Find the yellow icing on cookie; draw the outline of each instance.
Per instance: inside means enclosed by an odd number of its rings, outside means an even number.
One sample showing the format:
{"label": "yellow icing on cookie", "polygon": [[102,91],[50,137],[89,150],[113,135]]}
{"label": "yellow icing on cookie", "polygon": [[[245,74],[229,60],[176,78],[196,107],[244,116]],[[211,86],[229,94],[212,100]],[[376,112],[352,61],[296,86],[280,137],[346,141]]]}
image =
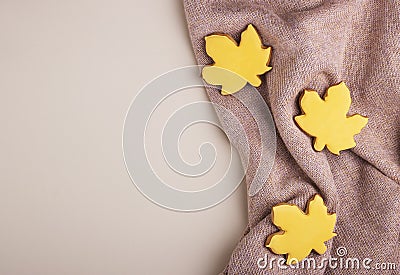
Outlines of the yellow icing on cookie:
{"label": "yellow icing on cookie", "polygon": [[266,243],[266,247],[270,248],[275,254],[287,254],[287,264],[291,264],[299,262],[309,255],[313,249],[320,254],[324,254],[327,249],[324,242],[337,235],[333,232],[336,221],[336,214],[329,214],[321,196],[315,195],[308,203],[307,208],[307,212],[305,213],[295,205],[287,204],[281,204],[272,208],[272,222],[283,231],[272,234],[268,237]]}
{"label": "yellow icing on cookie", "polygon": [[311,136],[315,137],[314,144],[315,151],[322,151],[326,145],[329,151],[335,154],[339,155],[340,151],[352,148],[356,146],[354,139],[354,135],[358,134],[361,130],[368,122],[368,118],[358,115],[346,116],[351,104],[350,92],[344,82],[331,87],[327,91],[323,100],[316,91],[305,90],[303,95],[300,100],[300,105],[304,115],[296,116],[295,120],[302,130]]}
{"label": "yellow icing on cookie", "polygon": [[216,34],[205,37],[206,45],[206,52],[215,61],[214,65],[203,67],[202,76],[207,83],[222,86],[221,94],[226,95],[235,93],[244,87],[248,83],[258,88],[262,84],[259,76],[272,69],[268,66],[271,54],[271,47],[265,48],[262,44],[261,40],[255,28],[250,24],[245,31],[242,32],[239,46],[232,37],[224,34]]}

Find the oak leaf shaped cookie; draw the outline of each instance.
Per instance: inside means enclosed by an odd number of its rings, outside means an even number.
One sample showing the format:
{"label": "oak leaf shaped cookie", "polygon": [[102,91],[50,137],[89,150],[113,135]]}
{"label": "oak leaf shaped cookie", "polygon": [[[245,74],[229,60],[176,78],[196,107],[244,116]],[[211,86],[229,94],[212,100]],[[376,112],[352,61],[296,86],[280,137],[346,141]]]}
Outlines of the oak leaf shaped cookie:
{"label": "oak leaf shaped cookie", "polygon": [[305,213],[295,205],[287,204],[281,204],[272,208],[272,222],[283,231],[272,234],[268,237],[266,243],[266,247],[270,248],[275,254],[287,254],[287,265],[299,262],[309,255],[309,253],[313,250],[320,254],[326,253],[326,248],[324,242],[337,235],[333,232],[336,221],[336,214],[329,214],[321,196],[315,195],[308,203],[307,208],[307,212]]}
{"label": "oak leaf shaped cookie", "polygon": [[300,105],[304,115],[295,116],[295,120],[301,129],[311,136],[315,137],[314,144],[315,151],[322,151],[326,145],[329,151],[335,154],[339,155],[341,150],[345,150],[355,147],[354,135],[358,134],[361,130],[368,122],[368,118],[357,114],[350,116],[346,116],[351,104],[350,92],[344,82],[333,86],[328,89],[322,100],[316,91],[305,90],[303,95],[300,99]]}
{"label": "oak leaf shaped cookie", "polygon": [[272,69],[268,66],[271,54],[271,47],[265,48],[255,28],[250,24],[245,31],[242,32],[239,46],[232,37],[224,34],[214,34],[205,37],[206,45],[206,52],[215,61],[214,65],[203,67],[202,76],[207,83],[214,85],[222,85],[221,94],[224,95],[233,94],[241,89],[248,83],[255,87],[259,87],[261,83],[259,76]]}

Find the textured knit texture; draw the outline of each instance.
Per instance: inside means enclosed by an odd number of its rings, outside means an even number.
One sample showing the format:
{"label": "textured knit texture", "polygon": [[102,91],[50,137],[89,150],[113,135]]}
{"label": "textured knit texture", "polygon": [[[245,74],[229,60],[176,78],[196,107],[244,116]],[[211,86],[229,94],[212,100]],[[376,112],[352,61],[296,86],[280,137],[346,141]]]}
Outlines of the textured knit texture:
{"label": "textured knit texture", "polygon": [[[316,270],[269,269],[258,269],[257,260],[266,254],[270,257],[278,257],[264,247],[267,236],[279,230],[271,223],[270,213],[273,206],[283,202],[295,204],[304,209],[308,200],[316,193],[322,194],[330,212],[337,212],[336,237],[327,243],[328,249],[324,255],[311,254],[317,261],[324,257],[337,257],[336,248],[347,247],[347,257],[372,258],[371,266],[378,262],[399,264],[400,198],[400,110],[400,2],[392,0],[327,1],[317,0],[241,0],[230,1],[218,0],[184,0],[189,30],[198,64],[211,64],[212,60],[206,55],[204,37],[215,32],[229,34],[238,41],[241,33],[250,22],[256,27],[265,45],[273,47],[271,63],[272,70],[262,77],[263,83],[258,90],[269,106],[275,121],[278,136],[276,157],[274,167],[263,188],[257,195],[248,199],[249,223],[248,228],[232,254],[224,273],[229,274],[396,274],[400,271],[374,271],[325,268]],[[328,87],[344,80],[350,90],[353,101],[349,114],[357,113],[369,117],[369,123],[356,138],[357,146],[336,156],[327,151],[317,152],[313,150],[312,139],[297,127],[293,118],[301,113],[298,102],[299,97],[305,88],[317,90],[322,96]],[[257,168],[259,136],[250,115],[233,96],[222,96],[217,89],[207,89],[210,100],[229,109],[240,118],[246,131],[249,144],[249,166],[246,179],[249,185]],[[235,139],[235,126],[222,116],[222,123],[228,136]],[[236,140],[235,144],[242,153],[247,150],[240,147],[243,142]]]}

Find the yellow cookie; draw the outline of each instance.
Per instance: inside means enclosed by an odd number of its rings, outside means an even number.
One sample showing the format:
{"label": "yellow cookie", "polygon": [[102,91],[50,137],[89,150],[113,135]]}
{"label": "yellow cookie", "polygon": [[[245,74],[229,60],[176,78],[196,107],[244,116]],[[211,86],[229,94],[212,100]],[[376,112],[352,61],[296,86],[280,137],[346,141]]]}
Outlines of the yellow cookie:
{"label": "yellow cookie", "polygon": [[339,155],[340,151],[352,148],[356,146],[354,139],[354,135],[358,134],[361,130],[368,122],[368,118],[357,114],[350,116],[346,116],[351,104],[350,92],[343,81],[340,84],[330,87],[322,100],[316,91],[305,90],[303,95],[300,100],[300,105],[304,114],[295,117],[295,120],[302,130],[311,136],[315,137],[314,144],[315,151],[322,151],[326,145],[329,151],[335,154]]}
{"label": "yellow cookie", "polygon": [[206,52],[215,61],[214,65],[203,67],[202,76],[207,83],[222,86],[221,93],[224,95],[232,94],[242,89],[248,82],[255,87],[259,87],[261,83],[259,76],[272,69],[268,65],[270,60],[271,52],[271,47],[265,48],[262,44],[261,40],[255,28],[250,24],[245,31],[242,32],[239,46],[232,37],[224,34],[215,34],[205,37],[206,45]]}
{"label": "yellow cookie", "polygon": [[299,262],[309,255],[313,249],[320,254],[326,253],[326,248],[324,242],[337,235],[333,232],[336,221],[336,214],[329,214],[321,196],[315,195],[308,203],[306,214],[295,205],[287,204],[281,204],[272,208],[272,222],[283,231],[272,234],[268,237],[266,243],[266,247],[270,248],[275,254],[287,254],[287,264]]}

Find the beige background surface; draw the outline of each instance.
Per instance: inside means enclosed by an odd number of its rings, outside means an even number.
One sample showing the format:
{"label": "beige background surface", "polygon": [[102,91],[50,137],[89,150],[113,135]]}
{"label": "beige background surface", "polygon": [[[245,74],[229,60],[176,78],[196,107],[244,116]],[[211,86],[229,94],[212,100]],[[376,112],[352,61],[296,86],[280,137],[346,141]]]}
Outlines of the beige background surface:
{"label": "beige background surface", "polygon": [[[224,267],[246,224],[246,199],[243,185],[227,200],[212,209],[195,213],[178,213],[158,207],[141,195],[129,179],[122,157],[122,127],[125,114],[131,101],[142,86],[153,78],[169,70],[195,62],[189,40],[181,1],[173,0],[139,1],[21,1],[1,0],[0,6],[0,116],[2,129],[0,137],[0,220],[0,274],[216,274]],[[183,156],[189,161],[196,161],[199,142],[209,139],[223,152],[227,147],[226,138],[215,128],[201,125],[188,132],[182,143]],[[204,91],[198,90],[182,100],[206,99]],[[154,158],[155,165],[161,174],[167,168],[159,158]],[[177,186],[186,184],[184,177],[181,182],[176,182]],[[163,117],[163,109],[165,105],[157,116]]]}

